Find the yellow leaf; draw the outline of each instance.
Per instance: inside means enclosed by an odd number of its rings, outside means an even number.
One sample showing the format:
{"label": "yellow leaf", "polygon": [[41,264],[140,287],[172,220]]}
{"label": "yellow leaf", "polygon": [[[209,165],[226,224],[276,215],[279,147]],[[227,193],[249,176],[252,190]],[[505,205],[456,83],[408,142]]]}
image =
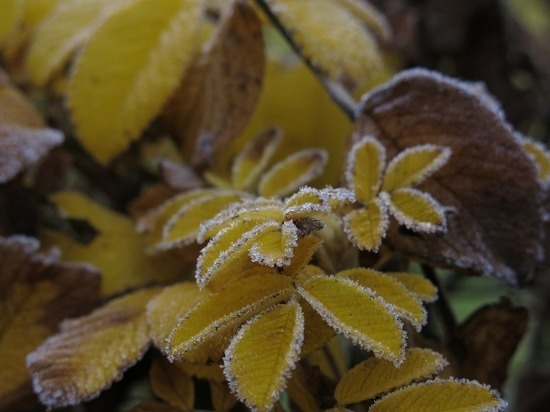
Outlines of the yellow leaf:
{"label": "yellow leaf", "polygon": [[188,374],[195,377],[199,379],[206,380],[213,382],[224,383],[225,379],[221,365],[215,363],[207,364],[184,362],[179,361],[174,363]]}
{"label": "yellow leaf", "polygon": [[297,247],[294,249],[294,253],[291,260],[290,265],[283,267],[283,273],[288,276],[295,276],[302,272],[311,260],[314,254],[321,244],[322,242],[319,238],[314,235],[310,235],[299,239]]}
{"label": "yellow leaf", "polygon": [[205,341],[232,329],[269,306],[288,298],[294,289],[289,278],[278,275],[260,275],[249,278],[246,282],[239,282],[233,283],[223,290],[219,292],[211,294],[180,320],[171,332],[167,342],[166,351],[171,358],[185,358],[186,352],[202,345]]}
{"label": "yellow leaf", "polygon": [[226,351],[224,358],[224,369],[232,391],[238,395],[239,399],[252,409],[267,411],[271,409],[283,389],[290,374],[299,358],[300,349],[303,341],[303,332],[304,322],[302,312],[297,302],[277,306],[247,322],[233,339]]}
{"label": "yellow leaf", "polygon": [[340,271],[337,275],[343,277],[353,280],[363,286],[372,290],[385,301],[394,307],[397,312],[400,316],[408,321],[419,331],[426,322],[427,318],[426,312],[420,300],[397,280],[380,272],[371,269],[361,268]]}
{"label": "yellow leaf", "polygon": [[40,346],[27,356],[27,363],[32,377],[34,389],[43,404],[49,407],[59,407],[77,404],[95,397],[104,389],[122,378],[123,372],[139,360],[150,345],[149,330],[145,313],[146,303],[160,291],[156,288],[138,291],[112,301],[88,315],[80,318],[65,321],[61,324],[59,333],[50,337]]}
{"label": "yellow leaf", "polygon": [[184,411],[189,411],[193,409],[195,393],[194,383],[191,377],[176,365],[168,362],[165,358],[158,358],[153,363],[149,372],[151,387],[156,396],[170,404]]}
{"label": "yellow leaf", "polygon": [[350,188],[355,194],[358,201],[367,204],[378,194],[382,183],[382,174],[386,164],[386,153],[385,149],[380,142],[373,137],[369,136],[365,136],[360,141],[353,145],[348,155],[347,162],[347,167],[345,175],[347,183]]}
{"label": "yellow leaf", "polygon": [[428,349],[412,348],[407,351],[405,361],[398,369],[391,363],[383,359],[369,358],[347,371],[338,383],[335,390],[335,398],[339,404],[352,404],[376,397],[390,391],[418,380],[427,378],[441,371],[448,364],[441,354]]}
{"label": "yellow leaf", "polygon": [[362,0],[339,0],[342,5],[347,8],[358,18],[365,22],[369,28],[381,38],[385,40],[389,40],[391,35],[391,29],[383,14],[376,9],[366,1]]}
{"label": "yellow leaf", "polygon": [[105,208],[79,193],[75,192],[60,192],[51,197],[64,214],[72,218],[88,220],[91,225],[100,233],[88,244],[81,244],[60,233],[49,231],[44,231],[40,234],[46,248],[57,246],[63,251],[63,260],[69,262],[88,262],[102,270],[103,280],[101,292],[103,296],[110,295],[155,282],[162,283],[173,280],[185,273],[186,269],[176,257],[164,255],[152,257],[145,253],[145,242],[135,231],[134,224],[130,218]]}
{"label": "yellow leaf", "polygon": [[296,190],[301,186],[308,183],[321,175],[328,160],[328,155],[326,151],[319,149],[305,149],[289,156],[272,167],[261,179],[258,188],[260,195],[266,197],[277,196],[282,197],[290,194]]}
{"label": "yellow leaf", "polygon": [[285,200],[284,209],[284,218],[290,220],[295,220],[314,216],[319,213],[324,214],[329,213],[331,209],[326,194],[322,191],[306,186],[300,188],[298,192],[294,194]]}
{"label": "yellow leaf", "polygon": [[388,272],[385,274],[391,276],[399,281],[408,289],[417,296],[423,301],[428,302],[432,302],[437,300],[437,288],[428,280],[422,276],[410,273],[398,272]]}
{"label": "yellow leaf", "polygon": [[273,272],[277,270],[252,261],[250,255],[251,248],[261,235],[279,228],[279,224],[275,222],[269,222],[257,225],[253,222],[246,221],[231,226],[222,230],[203,248],[197,261],[196,278],[198,285],[202,288],[206,286],[213,290],[218,290],[226,284],[248,276],[254,272],[265,273]]}
{"label": "yellow leaf", "polygon": [[231,172],[232,186],[240,190],[252,190],[258,180],[272,158],[282,139],[282,134],[279,128],[270,128],[262,132],[246,145],[244,149],[235,157]]}
{"label": "yellow leaf", "polygon": [[64,318],[78,316],[87,312],[97,304],[99,295],[100,277],[98,273],[88,266],[58,264],[56,253],[38,254],[39,244],[35,239],[23,236],[14,236],[0,239],[0,335],[0,411],[35,410],[37,401],[33,395],[29,376],[25,363],[25,356],[56,330],[58,325]]}
{"label": "yellow leaf", "polygon": [[539,180],[544,183],[548,183],[550,180],[550,152],[539,142],[527,138],[522,141],[522,147],[531,158],[534,162],[538,172],[537,176]]}
{"label": "yellow leaf", "polygon": [[[363,23],[338,2],[331,0],[266,0],[272,13],[276,15],[306,59],[318,70],[332,79],[341,82],[350,89],[362,84],[381,68],[380,56],[375,41],[369,32],[364,28]],[[333,35],[337,32],[338,36]]]}
{"label": "yellow leaf", "polygon": [[42,22],[33,35],[26,57],[25,65],[30,78],[35,84],[42,86],[57,72],[61,70],[63,66],[74,51],[85,44],[99,26],[111,15],[135,1],[135,0],[112,1],[108,0],[69,0],[63,2],[62,6],[57,8]]}
{"label": "yellow leaf", "polygon": [[408,148],[404,150],[391,160],[387,167],[382,187],[383,191],[392,191],[399,188],[407,187],[421,183],[446,164],[452,154],[449,148],[428,144]]}
{"label": "yellow leaf", "polygon": [[216,32],[204,47],[204,51],[191,65],[167,109],[167,118],[170,127],[181,142],[184,151],[194,164],[209,164],[216,167],[215,155],[228,147],[231,142],[245,127],[254,109],[260,93],[264,71],[265,59],[262,24],[255,11],[246,0],[223,1],[224,7],[219,9],[221,14]]}
{"label": "yellow leaf", "polygon": [[375,198],[364,207],[350,212],[344,216],[344,230],[351,242],[359,249],[377,252],[386,234],[389,223],[386,205],[377,198]]}
{"label": "yellow leaf", "polygon": [[504,410],[507,404],[499,395],[488,387],[481,384],[476,381],[462,380],[444,380],[436,379],[423,383],[409,386],[389,394],[378,401],[370,408],[369,412],[393,411],[398,412],[495,412]]}
{"label": "yellow leaf", "polygon": [[250,248],[249,253],[250,259],[254,262],[271,267],[279,267],[288,266],[291,262],[294,253],[294,249],[298,244],[298,230],[292,222],[285,222],[281,225],[276,223],[271,226],[266,228],[256,239]]}
{"label": "yellow leaf", "polygon": [[179,319],[192,309],[196,305],[208,296],[208,292],[200,290],[194,282],[184,282],[165,288],[147,304],[147,317],[153,342],[158,349],[164,350],[166,344],[166,340]]}
{"label": "yellow leaf", "polygon": [[210,197],[216,192],[216,189],[197,189],[180,194],[169,199],[156,208],[150,211],[138,219],[137,226],[137,231],[147,233],[148,244],[157,245],[162,242],[164,228],[169,219],[188,203],[199,198]]}
{"label": "yellow leaf", "polygon": [[393,191],[389,194],[383,191],[380,196],[387,205],[390,212],[398,221],[401,224],[412,230],[426,232],[434,232],[446,230],[446,219],[443,208],[432,196],[427,193],[411,188],[402,188]]}
{"label": "yellow leaf", "polygon": [[270,221],[283,222],[283,209],[281,203],[276,200],[270,200],[259,198],[244,201],[236,206],[227,208],[222,211],[211,219],[202,223],[197,234],[197,241],[201,243],[215,236],[221,230],[225,227],[236,226],[242,223],[252,222],[263,223]]}
{"label": "yellow leaf", "polygon": [[170,248],[176,246],[186,245],[194,242],[201,223],[213,217],[223,209],[227,207],[232,203],[240,201],[245,194],[230,190],[217,190],[210,192],[209,195],[193,199],[181,207],[167,222],[164,228],[162,248]]}
{"label": "yellow leaf", "polygon": [[33,28],[39,24],[51,14],[55,9],[61,1],[65,2],[65,0],[30,0],[25,0],[24,23],[25,27],[29,27]]}
{"label": "yellow leaf", "polygon": [[373,351],[375,355],[399,364],[403,359],[404,354],[405,336],[401,323],[396,316],[395,309],[378,297],[370,290],[348,279],[325,276],[315,276],[302,284],[298,289],[300,293],[311,305],[336,331],[341,333],[363,348]]}
{"label": "yellow leaf", "polygon": [[15,30],[17,26],[21,21],[23,17],[24,7],[24,3],[20,0],[6,0],[2,2],[2,13],[0,13],[0,46],[6,38]]}
{"label": "yellow leaf", "polygon": [[198,0],[167,0],[160,2],[153,0],[136,0],[131,5],[110,16],[95,32],[78,59],[69,88],[69,104],[80,141],[89,152],[102,163],[108,163],[131,143],[157,114],[177,85],[183,70],[190,60],[196,47],[194,39],[200,21]]}

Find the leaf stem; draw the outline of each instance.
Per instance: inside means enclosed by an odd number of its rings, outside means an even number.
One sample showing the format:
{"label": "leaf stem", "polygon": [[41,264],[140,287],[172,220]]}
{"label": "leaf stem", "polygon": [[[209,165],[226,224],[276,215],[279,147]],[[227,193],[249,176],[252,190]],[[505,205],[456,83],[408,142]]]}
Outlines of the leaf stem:
{"label": "leaf stem", "polygon": [[263,0],[254,0],[258,5],[266,14],[274,26],[281,34],[289,44],[294,51],[304,62],[317,77],[327,91],[332,100],[336,103],[349,118],[351,121],[355,120],[355,110],[357,103],[353,97],[344,87],[324,76],[316,66],[305,56],[301,52],[300,48],[288,31],[278,18],[271,10],[268,4]]}

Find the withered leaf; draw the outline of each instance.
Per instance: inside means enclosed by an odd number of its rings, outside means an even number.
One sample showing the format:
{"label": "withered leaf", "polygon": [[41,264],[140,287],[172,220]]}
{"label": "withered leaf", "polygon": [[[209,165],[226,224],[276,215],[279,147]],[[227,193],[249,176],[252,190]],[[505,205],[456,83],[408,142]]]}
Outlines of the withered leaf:
{"label": "withered leaf", "polygon": [[181,412],[181,409],[170,405],[165,403],[153,401],[149,401],[147,402],[143,402],[137,405],[130,410],[130,412]]}
{"label": "withered leaf", "polygon": [[192,410],[194,403],[194,383],[191,376],[175,364],[170,362],[165,358],[159,358],[154,361],[150,370],[150,381],[153,392],[160,398],[172,405],[184,411]]}
{"label": "withered leaf", "polygon": [[245,127],[259,97],[265,62],[261,23],[254,10],[244,0],[235,0],[227,10],[216,33],[207,45],[205,50],[188,70],[179,89],[167,110],[166,119],[184,146],[184,151],[195,164],[209,163],[213,160],[213,156],[226,146]]}
{"label": "withered leaf", "polygon": [[500,302],[484,306],[471,315],[460,327],[459,335],[465,347],[466,357],[459,362],[461,376],[478,380],[483,383],[488,384],[494,389],[501,390],[507,376],[508,364],[524,334],[526,330],[528,321],[528,314],[525,308],[512,306],[511,302],[504,299]]}
{"label": "withered leaf", "polygon": [[39,113],[26,98],[9,81],[7,76],[0,70],[0,183],[6,182],[41,159],[49,150],[63,142],[63,135],[58,131],[46,127]]}
{"label": "withered leaf", "polygon": [[32,388],[24,357],[47,337],[57,330],[57,326],[64,318],[78,316],[90,310],[97,303],[100,283],[99,273],[89,266],[63,264],[57,263],[57,253],[53,252],[39,254],[39,242],[31,237],[16,236],[8,238],[0,238],[0,366],[0,410],[32,410],[32,404],[38,402],[32,395]]}
{"label": "withered leaf", "polygon": [[392,225],[388,234],[390,243],[399,251],[430,263],[478,273],[493,275],[513,284],[522,283],[532,273],[539,247],[538,243],[541,220],[539,209],[539,190],[535,169],[521,148],[513,132],[500,115],[473,91],[470,86],[423,69],[415,69],[404,72],[385,85],[364,96],[359,107],[354,139],[358,139],[365,135],[374,135],[385,145],[390,157],[411,146],[428,143],[449,147],[452,151],[449,162],[432,177],[421,185],[421,189],[429,193],[448,210],[448,229],[446,233],[405,235],[400,233],[396,225]]}
{"label": "withered leaf", "polygon": [[33,387],[42,403],[50,407],[59,407],[77,404],[95,397],[114,382],[121,379],[123,372],[139,360],[150,345],[151,341],[145,311],[145,307],[149,300],[158,293],[159,289],[151,288],[131,293],[110,302],[86,316],[65,321],[61,324],[59,333],[50,337],[27,356],[27,365],[32,376]]}

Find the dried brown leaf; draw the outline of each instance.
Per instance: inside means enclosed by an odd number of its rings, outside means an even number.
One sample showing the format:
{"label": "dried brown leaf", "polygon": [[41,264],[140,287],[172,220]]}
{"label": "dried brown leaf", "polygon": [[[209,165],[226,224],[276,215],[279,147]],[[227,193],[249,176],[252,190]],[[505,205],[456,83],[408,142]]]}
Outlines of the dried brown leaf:
{"label": "dried brown leaf", "polygon": [[30,378],[25,363],[25,356],[46,338],[57,330],[57,326],[64,318],[78,316],[90,310],[98,302],[100,280],[99,273],[89,266],[81,265],[70,265],[57,263],[57,253],[39,254],[39,242],[32,238],[20,236],[0,239],[0,325],[0,400],[0,410],[31,410],[37,402],[32,393]]}
{"label": "dried brown leaf", "polygon": [[149,300],[158,293],[159,289],[152,288],[131,293],[110,302],[86,316],[64,321],[60,327],[60,332],[52,336],[27,356],[27,364],[32,377],[33,387],[41,402],[50,407],[74,405],[98,396],[101,391],[109,387],[112,383],[121,379],[124,372],[141,358],[151,343],[149,329],[145,313],[145,307]]}
{"label": "dried brown leaf", "polygon": [[531,275],[538,254],[541,219],[539,211],[540,191],[536,178],[536,172],[530,160],[522,150],[514,133],[494,107],[487,105],[486,99],[480,99],[470,86],[423,69],[415,69],[400,74],[389,83],[364,96],[360,105],[355,131],[355,140],[367,135],[374,135],[385,145],[390,157],[409,147],[424,143],[432,143],[452,148],[450,161],[421,187],[448,209],[448,229],[446,233],[409,235],[400,233],[395,225],[390,227],[389,238],[391,244],[399,251],[430,263],[495,276],[513,284],[521,283]]}
{"label": "dried brown leaf", "polygon": [[461,360],[459,364],[460,372],[463,377],[474,379],[489,385],[494,389],[501,390],[507,376],[508,365],[527,328],[528,314],[526,308],[513,306],[507,299],[500,302],[482,307],[469,317],[461,326],[459,330],[459,335],[465,347],[466,353],[466,358]]}
{"label": "dried brown leaf", "polygon": [[194,403],[194,383],[192,377],[176,365],[170,362],[165,358],[159,358],[154,361],[150,371],[150,380],[153,392],[160,398],[181,410],[186,411],[192,410]]}
{"label": "dried brown leaf", "polygon": [[63,135],[57,131],[46,127],[39,113],[26,98],[23,94],[10,84],[7,75],[0,71],[0,183],[6,182],[41,159],[49,150],[63,142]]}
{"label": "dried brown leaf", "polygon": [[243,0],[235,0],[222,18],[219,28],[207,45],[205,50],[189,69],[173,100],[167,109],[166,120],[184,146],[184,152],[196,164],[210,163],[215,155],[229,144],[245,127],[259,97],[264,69],[264,46],[261,29],[261,23],[252,7]]}

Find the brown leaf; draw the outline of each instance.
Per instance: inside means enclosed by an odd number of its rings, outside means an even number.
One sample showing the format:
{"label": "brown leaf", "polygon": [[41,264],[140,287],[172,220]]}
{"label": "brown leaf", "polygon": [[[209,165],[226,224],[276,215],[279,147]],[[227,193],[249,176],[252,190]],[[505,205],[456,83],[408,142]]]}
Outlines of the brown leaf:
{"label": "brown leaf", "polygon": [[58,407],[78,404],[83,401],[92,399],[114,382],[120,380],[124,372],[141,358],[150,345],[151,341],[145,311],[145,307],[149,300],[158,293],[159,289],[150,288],[131,293],[110,302],[86,316],[65,321],[61,324],[59,333],[50,337],[26,357],[34,389],[42,403],[50,407]]}
{"label": "brown leaf", "polygon": [[214,155],[227,146],[245,127],[259,97],[265,62],[261,23],[254,10],[243,0],[235,0],[222,18],[219,28],[195,63],[188,71],[174,99],[167,109],[166,120],[183,145],[187,157],[192,159],[195,164],[212,163]]}
{"label": "brown leaf", "polygon": [[440,203],[448,208],[448,231],[443,234],[426,234],[411,236],[399,233],[396,226],[390,227],[389,238],[391,244],[399,251],[430,263],[478,273],[490,274],[513,284],[521,283],[531,275],[538,254],[541,218],[539,211],[540,192],[534,167],[519,145],[514,133],[494,107],[487,105],[486,99],[480,99],[470,86],[422,69],[404,72],[385,85],[364,96],[360,105],[354,136],[356,140],[365,135],[375,135],[386,147],[390,158],[403,149],[423,143],[432,143],[452,148],[452,154],[448,164],[422,185],[422,189],[433,195]]}
{"label": "brown leaf", "polygon": [[175,364],[170,362],[165,358],[159,358],[154,361],[150,371],[150,381],[153,392],[160,398],[183,411],[188,411],[193,409],[194,401],[194,383],[191,377],[182,369]]}
{"label": "brown leaf", "polygon": [[38,112],[20,91],[11,85],[7,76],[0,70],[0,183],[5,183],[22,171],[34,164],[52,148],[60,144],[63,140],[63,136],[60,132],[45,127],[43,120]]}
{"label": "brown leaf", "polygon": [[97,303],[100,283],[99,274],[89,266],[61,264],[57,262],[57,253],[39,254],[39,242],[32,238],[21,236],[15,236],[8,238],[0,238],[0,366],[0,410],[32,410],[32,405],[38,403],[32,392],[30,378],[25,363],[25,356],[47,337],[56,331],[58,325],[64,318],[78,316],[88,311]]}
{"label": "brown leaf", "polygon": [[183,164],[176,163],[167,159],[163,159],[159,164],[160,173],[163,180],[170,188],[179,191],[185,191],[200,188],[206,186],[205,181],[198,175],[197,175],[193,169]]}
{"label": "brown leaf", "polygon": [[148,402],[143,402],[137,405],[130,410],[130,412],[181,412],[181,409],[177,408],[165,403],[153,401],[146,401]]}
{"label": "brown leaf", "polygon": [[528,313],[524,307],[513,307],[510,301],[503,299],[501,302],[484,306],[469,317],[461,326],[459,330],[459,335],[465,347],[467,357],[459,362],[461,376],[479,381],[488,384],[494,389],[501,390],[507,376],[508,364],[525,332],[527,327]]}

